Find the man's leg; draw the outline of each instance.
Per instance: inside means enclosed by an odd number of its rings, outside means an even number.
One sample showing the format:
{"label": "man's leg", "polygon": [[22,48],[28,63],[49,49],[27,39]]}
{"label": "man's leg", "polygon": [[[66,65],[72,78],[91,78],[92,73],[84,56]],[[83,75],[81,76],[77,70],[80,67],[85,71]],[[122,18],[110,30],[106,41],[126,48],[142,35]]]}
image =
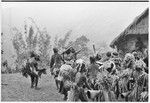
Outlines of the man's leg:
{"label": "man's leg", "polygon": [[57,78],[55,78],[55,80],[56,86],[58,91],[59,87],[58,84],[59,86],[59,80],[58,82]]}
{"label": "man's leg", "polygon": [[31,88],[35,87],[34,86],[34,76],[32,75],[30,75],[31,79]]}
{"label": "man's leg", "polygon": [[38,76],[36,74],[35,79],[35,88],[37,88],[38,82]]}
{"label": "man's leg", "polygon": [[38,82],[38,75],[36,73],[32,72],[33,80],[33,84],[35,87],[36,88],[37,88]]}
{"label": "man's leg", "polygon": [[64,88],[63,92],[64,96],[64,100],[67,100],[67,90]]}
{"label": "man's leg", "polygon": [[63,81],[60,81],[60,84],[59,93],[62,93],[63,87],[64,83],[63,85]]}
{"label": "man's leg", "polygon": [[54,78],[55,80],[56,85],[57,89],[57,91],[60,87],[60,80],[58,80],[59,71],[57,70]]}
{"label": "man's leg", "polygon": [[70,89],[70,87],[65,87],[63,88],[64,100],[67,100],[68,96],[68,92]]}

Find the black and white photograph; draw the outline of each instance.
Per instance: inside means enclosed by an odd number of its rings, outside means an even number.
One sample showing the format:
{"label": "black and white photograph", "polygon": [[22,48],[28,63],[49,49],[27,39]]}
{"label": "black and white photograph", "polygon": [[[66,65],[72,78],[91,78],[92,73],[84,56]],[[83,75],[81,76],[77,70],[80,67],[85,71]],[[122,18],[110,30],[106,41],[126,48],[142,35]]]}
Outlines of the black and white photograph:
{"label": "black and white photograph", "polygon": [[148,66],[149,57],[149,2],[1,2],[1,9],[1,102],[77,102],[148,102],[149,94],[148,90],[149,88],[149,64]]}

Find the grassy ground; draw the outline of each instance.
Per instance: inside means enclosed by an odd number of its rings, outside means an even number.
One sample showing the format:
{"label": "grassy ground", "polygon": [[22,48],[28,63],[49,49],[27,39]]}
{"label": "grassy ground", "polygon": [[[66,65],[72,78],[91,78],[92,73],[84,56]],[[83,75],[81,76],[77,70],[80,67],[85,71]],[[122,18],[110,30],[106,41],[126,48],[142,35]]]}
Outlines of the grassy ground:
{"label": "grassy ground", "polygon": [[30,80],[29,76],[28,78],[23,77],[22,75],[18,73],[19,74],[2,74],[1,77],[1,101],[63,101],[63,95],[59,94],[57,90],[56,89],[55,83],[53,77],[48,72],[46,75],[42,75],[42,77],[43,78],[39,79],[39,83],[38,87],[40,88],[39,90],[31,89],[30,86]]}

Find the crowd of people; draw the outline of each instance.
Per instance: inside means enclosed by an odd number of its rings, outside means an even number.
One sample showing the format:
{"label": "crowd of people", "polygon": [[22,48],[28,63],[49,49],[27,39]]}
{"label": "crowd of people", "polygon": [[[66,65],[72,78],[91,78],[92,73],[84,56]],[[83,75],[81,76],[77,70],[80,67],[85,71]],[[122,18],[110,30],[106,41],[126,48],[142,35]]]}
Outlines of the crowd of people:
{"label": "crowd of people", "polygon": [[[51,59],[51,74],[54,75],[54,79],[55,79],[58,92],[64,95],[64,100],[69,101],[148,101],[148,51],[146,52],[147,54],[143,56],[140,55],[143,53],[136,51],[131,52],[133,53],[126,53],[124,59],[120,58],[118,53],[116,52],[107,52],[106,55],[107,58],[103,59],[100,55],[92,56],[89,58],[90,62],[90,64],[85,63],[85,61],[81,59],[72,59],[66,60],[59,54],[58,53],[58,49],[54,47],[54,54]],[[68,58],[67,56],[71,53],[71,51],[65,56]],[[70,55],[69,58],[71,58]]]}
{"label": "crowd of people", "polygon": [[[50,71],[52,76],[54,77],[57,89],[60,94],[64,95],[64,100],[67,101],[148,101],[148,51],[146,51],[144,55],[139,51],[134,51],[131,53],[126,53],[124,57],[125,58],[120,58],[119,53],[115,52],[107,52],[106,55],[106,59],[102,58],[98,53],[96,56],[90,56],[89,60],[91,64],[87,64],[84,60],[80,59],[77,59],[77,52],[72,48],[67,49],[66,51],[61,54],[59,54],[59,52],[57,48],[53,48],[54,53],[51,58],[50,65]],[[33,53],[32,52],[29,60],[28,58],[25,66],[22,70],[23,76],[27,77],[29,75],[31,78],[31,88],[37,88],[38,80],[38,79],[42,74],[46,74],[46,69],[38,69],[38,62],[40,62],[40,60],[39,56],[38,56]]]}

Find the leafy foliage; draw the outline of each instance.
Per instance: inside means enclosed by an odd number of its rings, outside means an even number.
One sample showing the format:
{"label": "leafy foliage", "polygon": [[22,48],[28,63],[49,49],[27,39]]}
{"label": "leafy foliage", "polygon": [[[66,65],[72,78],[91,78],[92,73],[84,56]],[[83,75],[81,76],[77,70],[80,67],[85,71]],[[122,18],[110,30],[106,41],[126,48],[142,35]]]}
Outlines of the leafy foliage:
{"label": "leafy foliage", "polygon": [[54,47],[56,47],[60,50],[58,51],[62,51],[67,45],[67,43],[69,39],[72,32],[72,30],[70,30],[64,35],[66,36],[62,39],[61,37],[60,40],[56,34],[54,42]]}
{"label": "leafy foliage", "polygon": [[58,36],[56,34],[54,41],[54,47],[58,47]]}
{"label": "leafy foliage", "polygon": [[39,37],[38,45],[39,49],[39,53],[43,63],[44,62],[47,64],[49,61],[49,51],[51,47],[50,42],[51,37],[49,35],[47,32],[48,31],[43,32]]}
{"label": "leafy foliage", "polygon": [[61,48],[65,47],[70,36],[72,32],[72,30],[71,30],[67,32],[64,38],[65,39],[59,39],[58,43],[58,47]]}
{"label": "leafy foliage", "polygon": [[[51,37],[50,36],[47,32],[48,31],[41,30],[38,28],[36,24],[32,21],[33,22],[32,25],[28,26],[25,23],[24,30],[26,32],[22,33],[17,29],[18,28],[12,29],[16,31],[13,40],[13,46],[16,52],[17,56],[17,62],[16,62],[17,64],[22,65],[24,60],[28,58],[30,56],[30,52],[34,51],[36,53],[40,55],[40,58],[42,58],[42,63],[43,63],[47,64],[49,55],[49,49],[51,48],[50,41]],[[34,28],[35,27],[37,28]]]}
{"label": "leafy foliage", "polygon": [[82,49],[82,50],[78,56],[80,57],[84,57],[82,56],[87,57],[89,56],[91,52],[88,47],[87,45],[90,40],[85,36],[83,34],[80,38],[79,36],[75,41],[71,41],[70,40],[69,45],[73,45],[72,46],[75,50],[79,50]]}

